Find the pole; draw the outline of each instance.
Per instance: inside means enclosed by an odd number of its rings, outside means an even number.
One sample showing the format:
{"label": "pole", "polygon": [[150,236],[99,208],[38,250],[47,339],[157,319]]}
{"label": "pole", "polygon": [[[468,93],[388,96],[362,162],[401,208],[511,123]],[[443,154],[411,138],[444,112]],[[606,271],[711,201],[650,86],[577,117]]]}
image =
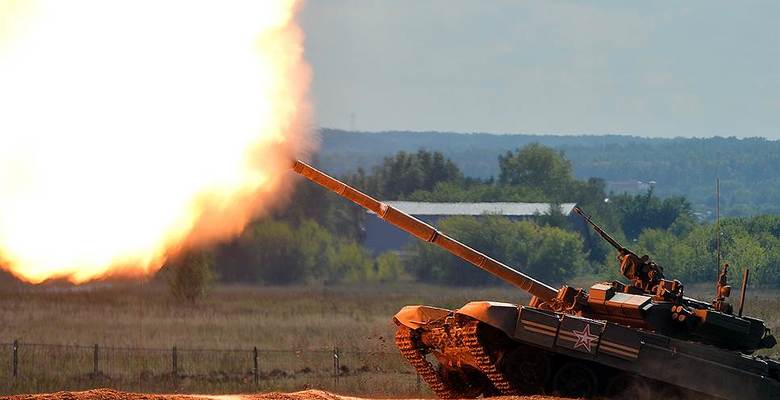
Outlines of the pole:
{"label": "pole", "polygon": [[338,348],[334,346],[333,351],[333,366],[334,382],[337,386],[339,382],[340,364]]}
{"label": "pole", "polygon": [[173,345],[172,352],[172,378],[174,386],[175,387],[179,386],[178,385],[178,372],[177,347]]}
{"label": "pole", "polygon": [[743,279],[740,298],[740,303],[738,313],[738,317],[742,317],[745,300],[746,293],[749,276],[749,268],[745,268],[743,275]]}
{"label": "pole", "polygon": [[94,345],[93,354],[93,374],[96,378],[99,372],[99,348],[97,344]]}
{"label": "pole", "polygon": [[13,345],[13,376],[15,379],[18,375],[18,354],[19,344],[18,340],[14,340]]}
{"label": "pole", "polygon": [[258,386],[259,380],[258,357],[258,351],[257,347],[254,347],[253,354],[253,362],[254,366],[253,371],[254,384]]}

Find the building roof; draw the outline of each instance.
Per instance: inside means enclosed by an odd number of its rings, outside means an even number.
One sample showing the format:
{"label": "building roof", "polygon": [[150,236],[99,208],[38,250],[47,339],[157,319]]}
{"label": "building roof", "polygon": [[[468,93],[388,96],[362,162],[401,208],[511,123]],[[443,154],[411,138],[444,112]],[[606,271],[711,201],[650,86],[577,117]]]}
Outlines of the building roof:
{"label": "building roof", "polygon": [[[410,215],[421,215],[442,216],[465,215],[477,216],[487,214],[496,214],[508,216],[529,216],[549,214],[550,204],[544,203],[489,202],[473,203],[444,203],[422,202],[400,201],[385,201],[384,203]],[[561,212],[568,217],[576,203],[560,203]]]}

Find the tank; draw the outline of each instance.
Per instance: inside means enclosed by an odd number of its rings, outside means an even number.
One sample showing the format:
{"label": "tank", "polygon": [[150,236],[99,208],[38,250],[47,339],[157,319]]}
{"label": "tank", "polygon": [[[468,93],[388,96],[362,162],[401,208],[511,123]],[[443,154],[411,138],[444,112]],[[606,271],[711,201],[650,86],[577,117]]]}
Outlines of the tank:
{"label": "tank", "polygon": [[756,351],[773,347],[777,342],[763,321],[742,315],[743,296],[737,315],[728,301],[730,293],[725,266],[718,279],[716,298],[709,302],[686,297],[682,282],[666,279],[662,268],[646,256],[639,256],[621,245],[605,232],[579,207],[574,209],[591,227],[617,250],[620,272],[629,282],[599,282],[586,289],[566,286],[555,288],[461,243],[421,221],[363,193],[301,161],[295,161],[293,169],[299,174],[372,212],[387,222],[422,240],[437,246],[532,295],[528,306],[494,301],[473,301],[455,310],[422,305],[405,306],[392,318],[397,326],[396,341],[398,350],[439,398],[473,398],[481,396],[551,394],[573,397],[645,398],[762,399],[780,398],[780,361],[752,354]]}

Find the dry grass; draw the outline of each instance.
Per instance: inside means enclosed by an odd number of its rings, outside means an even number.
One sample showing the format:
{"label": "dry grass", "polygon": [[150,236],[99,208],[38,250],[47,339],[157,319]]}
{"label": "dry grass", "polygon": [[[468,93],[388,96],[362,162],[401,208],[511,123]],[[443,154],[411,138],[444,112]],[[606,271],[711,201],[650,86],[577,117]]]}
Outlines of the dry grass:
{"label": "dry grass", "polygon": [[[170,298],[165,287],[150,283],[87,286],[76,289],[50,288],[0,289],[0,343],[9,343],[18,338],[23,343],[42,343],[157,348],[163,351],[103,350],[100,354],[100,376],[92,376],[92,348],[51,348],[26,345],[20,351],[21,380],[10,379],[11,350],[9,345],[0,345],[0,384],[0,393],[16,393],[99,387],[161,392],[218,393],[278,390],[283,391],[317,388],[334,390],[345,394],[387,397],[406,395],[418,397],[431,395],[424,388],[418,387],[414,374],[398,355],[392,340],[395,328],[391,321],[392,315],[405,304],[423,304],[456,308],[469,301],[486,299],[526,304],[528,297],[513,288],[471,289],[445,288],[414,284],[387,286],[252,287],[240,286],[219,287],[197,305],[181,305]],[[780,330],[780,291],[754,290],[748,297],[746,313],[766,320],[773,329]],[[332,352],[335,346],[341,350],[344,369],[337,385],[332,376]],[[260,348],[260,383],[253,384],[251,348]],[[178,346],[180,376],[172,376],[170,349]],[[711,297],[709,285],[689,288],[688,293],[705,299]],[[190,352],[185,349],[243,349],[239,352]],[[773,350],[764,354],[778,356],[780,352]]]}
{"label": "dry grass", "polygon": [[184,348],[239,348],[250,349],[254,346],[264,349],[329,349],[337,345],[340,349],[374,351],[393,350],[392,343],[387,340],[395,332],[391,317],[405,304],[428,304],[446,307],[458,307],[471,299],[499,299],[504,301],[525,302],[526,297],[511,289],[448,289],[418,285],[358,287],[219,287],[197,305],[182,305],[172,300],[164,287],[149,284],[112,287],[101,286],[80,288],[76,290],[49,290],[41,288],[0,291],[0,343],[18,339],[28,342],[72,344],[169,348],[174,345]]}
{"label": "dry grass", "polygon": [[[398,354],[393,342],[395,327],[390,319],[405,304],[428,304],[456,308],[473,299],[492,299],[524,303],[528,298],[512,289],[448,289],[421,285],[314,287],[219,287],[197,305],[182,305],[171,299],[165,287],[152,284],[125,284],[111,287],[103,285],[81,287],[76,289],[28,288],[0,291],[0,343],[21,342],[19,367],[22,380],[7,379],[7,387],[0,383],[0,392],[13,393],[85,389],[104,386],[128,390],[162,392],[217,393],[318,388],[336,390],[341,393],[379,396],[430,395]],[[0,381],[10,377],[11,345],[0,345]],[[340,349],[342,370],[337,384],[333,378],[333,347]],[[259,385],[253,383],[251,348],[259,348]],[[92,344],[99,344],[103,349],[99,354],[100,375],[94,377]],[[175,345],[178,349],[178,377],[171,374],[171,349]],[[103,346],[156,348],[162,351],[110,350]],[[29,343],[82,345],[86,347],[52,348]],[[238,352],[187,351],[187,349],[242,349]]]}

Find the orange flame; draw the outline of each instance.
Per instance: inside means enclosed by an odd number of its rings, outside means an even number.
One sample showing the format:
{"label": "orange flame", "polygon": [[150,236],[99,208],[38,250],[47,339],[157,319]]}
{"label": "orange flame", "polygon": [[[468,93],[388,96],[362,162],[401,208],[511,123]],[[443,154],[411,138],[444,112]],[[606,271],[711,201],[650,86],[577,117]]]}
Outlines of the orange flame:
{"label": "orange flame", "polygon": [[311,150],[306,95],[310,73],[303,59],[303,36],[294,19],[299,5],[297,0],[240,0],[222,1],[152,0],[113,1],[97,0],[0,0],[0,263],[17,277],[36,284],[50,278],[64,278],[76,283],[115,274],[143,275],[156,271],[168,256],[184,247],[201,245],[239,233],[250,219],[268,208],[287,188],[284,178],[291,158]]}

